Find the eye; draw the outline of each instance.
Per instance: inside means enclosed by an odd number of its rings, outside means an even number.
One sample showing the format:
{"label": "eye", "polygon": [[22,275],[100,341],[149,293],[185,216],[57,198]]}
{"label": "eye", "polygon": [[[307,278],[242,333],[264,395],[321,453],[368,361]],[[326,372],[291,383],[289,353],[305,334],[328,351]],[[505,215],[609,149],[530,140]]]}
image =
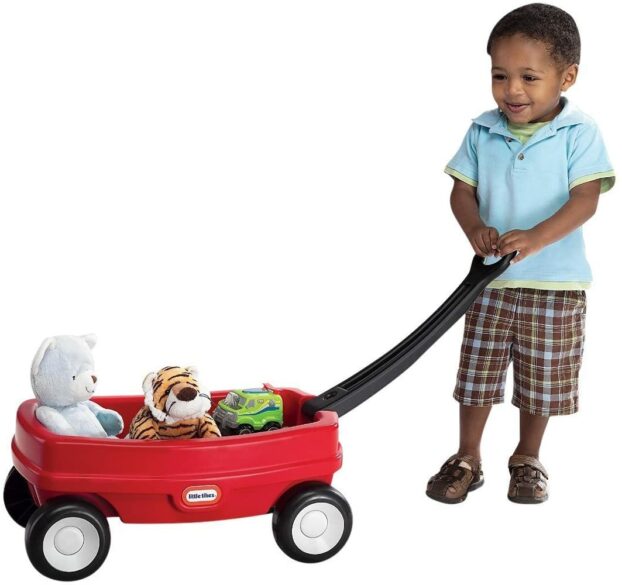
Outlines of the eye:
{"label": "eye", "polygon": [[505,79],[505,76],[501,74],[495,74],[492,76],[493,80],[500,81]]}
{"label": "eye", "polygon": [[72,379],[75,381],[76,377],[75,375],[71,377],[73,378]]}
{"label": "eye", "polygon": [[537,80],[538,79],[532,76],[524,76],[524,80],[528,82],[532,82]]}

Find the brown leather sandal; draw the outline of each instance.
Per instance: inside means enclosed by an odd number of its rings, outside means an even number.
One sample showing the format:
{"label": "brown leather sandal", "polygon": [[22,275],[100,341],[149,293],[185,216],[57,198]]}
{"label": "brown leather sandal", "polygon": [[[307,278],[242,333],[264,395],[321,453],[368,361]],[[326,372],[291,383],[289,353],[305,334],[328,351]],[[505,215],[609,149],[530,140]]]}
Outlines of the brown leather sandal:
{"label": "brown leather sandal", "polygon": [[[464,502],[469,492],[481,487],[484,483],[483,472],[481,468],[481,462],[468,455],[460,456],[456,455],[452,456],[444,463],[439,472],[430,478],[427,485],[426,495],[437,501],[450,504]],[[448,488],[453,488],[453,492]]]}
{"label": "brown leather sandal", "polygon": [[534,457],[525,455],[511,455],[508,465],[511,476],[508,493],[508,499],[515,503],[532,504],[544,503],[548,498],[547,485],[548,475],[545,469],[538,459]]}

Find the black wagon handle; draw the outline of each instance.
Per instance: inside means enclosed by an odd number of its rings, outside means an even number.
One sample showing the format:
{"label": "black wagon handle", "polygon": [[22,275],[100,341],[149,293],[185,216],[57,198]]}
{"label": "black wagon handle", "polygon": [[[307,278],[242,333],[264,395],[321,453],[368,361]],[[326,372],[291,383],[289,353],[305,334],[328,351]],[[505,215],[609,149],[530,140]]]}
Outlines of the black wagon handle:
{"label": "black wagon handle", "polygon": [[325,410],[337,412],[340,417],[362,403],[384,387],[405,371],[451,327],[466,311],[484,288],[507,269],[517,252],[512,252],[493,264],[484,264],[484,258],[475,255],[469,272],[464,280],[445,302],[422,324],[412,333],[392,349],[360,371],[341,383],[304,403],[302,410],[307,417],[312,418],[318,411]]}

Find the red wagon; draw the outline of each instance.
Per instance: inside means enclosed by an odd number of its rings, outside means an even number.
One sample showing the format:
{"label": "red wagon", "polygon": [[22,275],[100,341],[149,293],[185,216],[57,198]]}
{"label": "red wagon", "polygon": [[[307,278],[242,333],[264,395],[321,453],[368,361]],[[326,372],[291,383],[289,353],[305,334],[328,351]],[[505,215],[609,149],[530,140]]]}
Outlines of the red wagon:
{"label": "red wagon", "polygon": [[[437,311],[414,332],[386,354],[350,378],[316,397],[292,388],[265,387],[281,395],[284,406],[284,428],[269,432],[209,439],[157,441],[89,438],[52,434],[35,418],[36,400],[27,400],[19,407],[12,447],[14,466],[8,476],[4,491],[5,506],[13,519],[26,529],[26,548],[32,564],[46,576],[61,580],[77,580],[93,573],[105,560],[111,541],[106,517],[117,516],[126,523],[198,522],[273,513],[273,532],[277,543],[286,554],[299,561],[316,562],[330,558],[345,545],[352,527],[352,514],[346,499],[331,486],[333,475],[342,465],[342,452],[338,434],[338,418],[377,392],[413,364],[466,310],[480,291],[509,265],[511,255],[488,267],[477,257],[466,279]],[[94,399],[103,407],[120,412],[126,427],[143,404],[143,396],[113,396]],[[213,392],[214,404],[227,395],[226,391]]]}

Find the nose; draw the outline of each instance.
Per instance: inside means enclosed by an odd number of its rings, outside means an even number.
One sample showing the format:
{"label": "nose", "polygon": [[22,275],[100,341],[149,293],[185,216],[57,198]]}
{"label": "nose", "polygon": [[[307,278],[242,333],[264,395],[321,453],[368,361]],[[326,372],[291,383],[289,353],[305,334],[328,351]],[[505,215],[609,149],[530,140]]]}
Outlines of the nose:
{"label": "nose", "polygon": [[523,94],[522,83],[520,78],[509,78],[507,86],[507,93],[510,98],[514,98],[516,96]]}
{"label": "nose", "polygon": [[179,401],[190,401],[197,397],[198,393],[196,389],[190,387],[186,387],[176,394]]}
{"label": "nose", "polygon": [[94,375],[91,376],[94,383],[98,382],[97,381],[97,377]]}

